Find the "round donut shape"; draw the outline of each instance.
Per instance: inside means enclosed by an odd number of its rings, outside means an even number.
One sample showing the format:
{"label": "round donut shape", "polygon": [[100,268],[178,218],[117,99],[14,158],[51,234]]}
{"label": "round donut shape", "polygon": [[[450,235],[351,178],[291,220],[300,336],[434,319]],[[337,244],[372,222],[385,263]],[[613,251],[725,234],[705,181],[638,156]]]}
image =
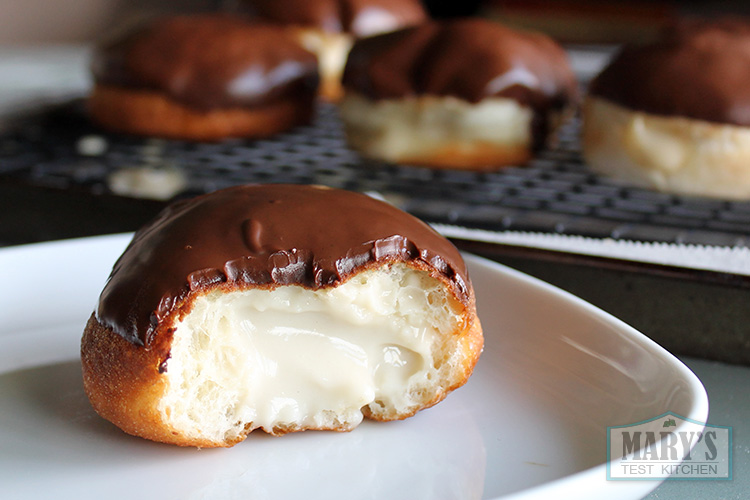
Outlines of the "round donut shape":
{"label": "round donut shape", "polygon": [[593,81],[583,109],[583,152],[588,165],[596,172],[640,186],[672,193],[734,199],[750,199],[750,88],[747,84],[750,74],[750,23],[739,20],[685,22],[664,33],[660,39],[649,44],[625,47]]}
{"label": "round donut shape", "polygon": [[344,74],[345,97],[340,106],[349,144],[366,156],[387,161],[443,168],[491,169],[510,164],[524,164],[552,138],[554,130],[568,112],[576,94],[576,81],[563,48],[544,35],[514,30],[493,22],[480,19],[463,19],[429,23],[358,41],[350,54]]}
{"label": "round donut shape", "polygon": [[468,379],[484,345],[473,292],[463,259],[453,245],[424,223],[386,203],[356,193],[312,186],[260,185],[231,188],[172,205],[135,235],[113,270],[83,334],[81,351],[85,391],[96,411],[128,433],[148,439],[185,446],[214,447],[235,445],[256,428],[275,435],[304,430],[351,431],[365,418],[382,421],[403,419],[439,402]]}
{"label": "round donut shape", "polygon": [[155,19],[97,48],[92,65],[95,84],[89,103],[91,117],[98,124],[115,132],[193,140],[218,140],[228,137],[266,137],[311,120],[318,82],[316,57],[302,47],[281,28],[250,23],[242,19],[225,15],[207,14]]}

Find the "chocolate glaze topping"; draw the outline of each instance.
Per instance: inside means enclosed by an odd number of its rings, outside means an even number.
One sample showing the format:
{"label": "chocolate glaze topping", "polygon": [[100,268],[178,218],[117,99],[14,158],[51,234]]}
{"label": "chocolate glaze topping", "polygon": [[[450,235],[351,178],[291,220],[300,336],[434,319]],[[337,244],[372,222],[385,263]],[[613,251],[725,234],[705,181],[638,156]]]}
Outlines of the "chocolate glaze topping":
{"label": "chocolate glaze topping", "polygon": [[316,57],[304,49],[279,27],[253,24],[241,19],[228,16],[205,14],[158,19],[100,47],[95,53],[92,68],[96,83],[125,87],[159,91],[184,104],[200,109],[262,106],[276,101],[315,93],[318,81]]}
{"label": "chocolate glaze topping", "polygon": [[149,346],[159,324],[183,303],[190,292],[220,286],[235,288],[255,286],[299,285],[313,289],[335,286],[352,274],[378,263],[393,261],[410,262],[448,280],[458,298],[467,302],[472,294],[465,264],[454,246],[424,223],[388,204],[357,193],[320,187],[289,185],[256,185],[230,188],[171,205],[154,220],[137,232],[126,250],[116,263],[98,302],[97,319],[133,344]]}
{"label": "chocolate glaze topping", "polygon": [[356,42],[349,56],[343,80],[346,89],[360,93],[372,99],[391,99],[419,95],[452,96],[475,103],[487,97],[508,97],[539,111],[564,107],[576,96],[576,81],[563,48],[544,35],[513,30],[496,23],[479,19],[462,19],[445,22],[432,22]]}
{"label": "chocolate glaze topping", "polygon": [[330,32],[348,32],[357,37],[364,37],[394,30],[423,22],[427,17],[420,0],[243,0],[251,12],[264,20],[281,24],[314,27]]}
{"label": "chocolate glaze topping", "polygon": [[589,93],[631,109],[658,115],[677,116],[742,126],[750,126],[750,38],[750,22],[735,20],[686,22],[667,32],[657,41],[647,45],[625,47],[591,84]]}

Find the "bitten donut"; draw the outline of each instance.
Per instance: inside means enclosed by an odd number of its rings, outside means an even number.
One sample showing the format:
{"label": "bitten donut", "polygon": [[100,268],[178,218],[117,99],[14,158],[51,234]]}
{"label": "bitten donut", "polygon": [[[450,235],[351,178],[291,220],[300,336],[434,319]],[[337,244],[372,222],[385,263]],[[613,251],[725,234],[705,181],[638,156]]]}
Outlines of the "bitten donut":
{"label": "bitten donut", "polygon": [[423,22],[428,18],[424,8],[419,0],[244,0],[243,4],[249,9],[252,14],[265,21],[287,26],[302,44],[319,57],[321,80],[320,95],[329,100],[336,101],[342,96],[341,78],[347,55],[354,41],[358,39],[395,30]]}
{"label": "bitten donut", "polygon": [[116,264],[84,331],[81,352],[85,390],[96,412],[128,433],[157,441],[186,446],[210,447],[233,446],[258,427],[273,435],[305,430],[350,431],[366,417],[381,421],[403,419],[437,403],[467,381],[482,350],[483,339],[473,291],[464,262],[454,246],[422,222],[388,204],[357,193],[319,187],[287,185],[258,185],[231,188],[172,205],[137,233]]}
{"label": "bitten donut", "polygon": [[153,21],[102,46],[96,51],[92,65],[95,84],[89,102],[90,115],[95,122],[109,130],[132,134],[192,140],[218,140],[229,137],[255,138],[268,136],[310,121],[318,86],[317,58],[294,41],[282,28],[255,24],[227,16],[205,14],[164,18]]}
{"label": "bitten donut", "polygon": [[659,40],[644,46],[630,46],[623,49],[593,81],[584,104],[583,151],[587,163],[596,172],[640,186],[673,193],[736,199],[750,199],[750,55],[750,23],[740,21],[687,22],[667,32]]}
{"label": "bitten donut", "polygon": [[576,94],[576,81],[563,49],[547,36],[513,30],[496,23],[479,19],[463,19],[444,22],[434,22],[358,41],[350,53],[344,73],[345,96],[341,104],[341,113],[349,144],[366,156],[388,161],[449,168],[484,169],[527,162],[535,150],[543,146]]}

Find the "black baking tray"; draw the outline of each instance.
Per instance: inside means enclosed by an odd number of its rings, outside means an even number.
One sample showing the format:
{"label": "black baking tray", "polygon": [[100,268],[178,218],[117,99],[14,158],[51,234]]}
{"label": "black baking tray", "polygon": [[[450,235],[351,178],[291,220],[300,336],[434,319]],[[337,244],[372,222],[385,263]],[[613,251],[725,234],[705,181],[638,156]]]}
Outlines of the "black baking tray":
{"label": "black baking tray", "polygon": [[[25,116],[0,132],[0,179],[43,187],[76,188],[98,194],[111,193],[110,177],[119,170],[137,168],[177,171],[187,185],[176,197],[190,196],[237,184],[279,182],[324,185],[358,191],[376,191],[423,220],[494,231],[525,231],[656,242],[732,246],[750,246],[750,203],[673,195],[633,187],[592,174],[585,166],[578,146],[579,121],[575,117],[561,129],[556,146],[543,150],[526,166],[510,166],[494,172],[438,170],[366,160],[347,147],[335,106],[321,103],[314,123],[265,140],[232,140],[216,143],[205,143],[141,138],[103,133],[86,119],[84,100],[77,100]],[[104,146],[103,151],[89,152],[84,144],[93,140]]]}

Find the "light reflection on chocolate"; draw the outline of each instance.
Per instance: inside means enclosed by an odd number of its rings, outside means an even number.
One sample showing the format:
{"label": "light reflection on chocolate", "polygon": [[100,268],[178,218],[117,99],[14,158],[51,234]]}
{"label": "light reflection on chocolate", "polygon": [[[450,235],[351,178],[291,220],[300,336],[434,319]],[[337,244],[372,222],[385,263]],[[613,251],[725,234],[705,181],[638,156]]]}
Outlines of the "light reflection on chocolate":
{"label": "light reflection on chocolate", "polygon": [[179,102],[200,109],[264,106],[284,99],[297,99],[315,94],[318,82],[317,57],[302,48],[282,27],[253,24],[241,18],[224,15],[206,14],[157,19],[99,47],[94,54],[92,70],[96,84],[101,84],[163,92]]}
{"label": "light reflection on chocolate", "polygon": [[364,37],[394,30],[423,22],[428,17],[420,0],[244,0],[243,4],[256,16],[263,20],[281,24],[316,28],[329,32],[343,32],[350,33],[356,37]]}
{"label": "light reflection on chocolate", "polygon": [[551,120],[553,115],[562,113],[572,106],[577,97],[577,82],[564,50],[553,40],[541,34],[514,30],[493,22],[480,19],[461,19],[451,21],[433,22],[357,41],[351,51],[344,71],[343,84],[346,92],[353,92],[373,100],[400,99],[423,96],[452,97],[473,103],[494,97],[512,99],[533,111],[531,128],[533,149],[541,148],[555,125]]}
{"label": "light reflection on chocolate", "polygon": [[419,95],[452,96],[475,103],[487,97],[508,97],[539,111],[565,107],[576,94],[576,80],[563,49],[551,39],[541,34],[514,30],[493,22],[477,19],[462,19],[453,21],[433,22],[358,41],[353,48],[345,69],[344,84],[347,90],[354,91],[372,99],[391,99]]}

